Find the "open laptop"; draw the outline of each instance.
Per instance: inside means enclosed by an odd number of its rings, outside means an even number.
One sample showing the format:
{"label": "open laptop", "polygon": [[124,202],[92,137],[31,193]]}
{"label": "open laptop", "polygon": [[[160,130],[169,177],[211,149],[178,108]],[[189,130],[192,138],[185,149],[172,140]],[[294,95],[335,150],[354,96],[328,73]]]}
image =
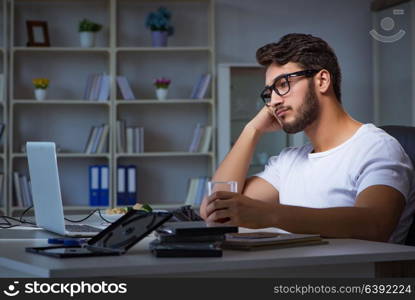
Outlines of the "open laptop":
{"label": "open laptop", "polygon": [[100,228],[82,224],[65,225],[58,170],[55,143],[51,142],[27,142],[26,146],[32,190],[35,216],[37,226],[58,234],[66,236],[81,237],[94,236],[101,230]]}

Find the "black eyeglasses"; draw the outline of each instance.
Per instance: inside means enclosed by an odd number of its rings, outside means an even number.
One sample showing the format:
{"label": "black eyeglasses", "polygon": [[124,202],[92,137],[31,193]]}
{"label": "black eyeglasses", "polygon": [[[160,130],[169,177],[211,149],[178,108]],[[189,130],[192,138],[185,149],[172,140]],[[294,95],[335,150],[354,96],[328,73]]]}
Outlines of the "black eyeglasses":
{"label": "black eyeglasses", "polygon": [[320,70],[301,70],[303,71],[299,71],[291,73],[281,75],[275,78],[272,85],[270,86],[265,86],[264,90],[261,93],[261,97],[264,103],[268,106],[271,101],[272,90],[273,91],[275,91],[279,96],[283,96],[287,94],[290,90],[290,83],[289,78],[294,77],[304,76],[307,77],[311,77],[316,74]]}

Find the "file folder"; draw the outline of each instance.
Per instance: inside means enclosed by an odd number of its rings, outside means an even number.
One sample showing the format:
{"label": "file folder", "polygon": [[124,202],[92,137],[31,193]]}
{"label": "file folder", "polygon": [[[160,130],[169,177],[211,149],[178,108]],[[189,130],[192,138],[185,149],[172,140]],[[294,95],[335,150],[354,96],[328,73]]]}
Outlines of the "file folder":
{"label": "file folder", "polygon": [[99,205],[102,206],[108,206],[109,204],[109,167],[106,165],[101,165],[100,168],[100,180],[99,199]]}
{"label": "file folder", "polygon": [[127,172],[127,204],[129,205],[133,205],[137,203],[136,174],[136,166],[132,165],[130,165],[126,168]]}
{"label": "file folder", "polygon": [[99,166],[95,165],[93,165],[89,167],[89,202],[90,206],[99,206],[99,184],[100,170]]}
{"label": "file folder", "polygon": [[126,167],[121,165],[120,164],[117,168],[117,205],[125,205],[127,204],[126,185]]}

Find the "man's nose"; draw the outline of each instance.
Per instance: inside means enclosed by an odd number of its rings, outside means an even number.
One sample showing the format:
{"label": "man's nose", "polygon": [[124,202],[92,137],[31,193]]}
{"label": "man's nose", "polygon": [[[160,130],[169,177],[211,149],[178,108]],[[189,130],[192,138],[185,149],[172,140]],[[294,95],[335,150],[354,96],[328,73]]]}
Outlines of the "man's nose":
{"label": "man's nose", "polygon": [[275,91],[272,91],[271,97],[271,101],[269,102],[269,106],[271,107],[275,107],[280,106],[283,102],[283,97],[279,96]]}

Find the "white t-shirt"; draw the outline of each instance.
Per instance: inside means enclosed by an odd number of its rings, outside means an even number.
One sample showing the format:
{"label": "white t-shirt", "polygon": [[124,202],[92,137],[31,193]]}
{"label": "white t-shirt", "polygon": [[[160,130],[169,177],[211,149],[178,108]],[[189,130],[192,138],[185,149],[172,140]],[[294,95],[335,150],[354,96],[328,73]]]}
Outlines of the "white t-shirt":
{"label": "white t-shirt", "polygon": [[263,172],[256,175],[271,183],[279,192],[279,200],[281,204],[314,208],[345,207],[353,207],[358,194],[370,186],[375,185],[386,185],[395,188],[405,196],[406,204],[398,225],[390,237],[389,242],[403,243],[413,219],[413,215],[415,208],[415,182],[413,166],[409,158],[397,140],[372,124],[366,124],[361,126],[353,136],[340,145],[325,152],[311,153],[313,149],[312,145],[308,144],[301,147],[289,148],[284,149],[279,155],[270,158]]}

